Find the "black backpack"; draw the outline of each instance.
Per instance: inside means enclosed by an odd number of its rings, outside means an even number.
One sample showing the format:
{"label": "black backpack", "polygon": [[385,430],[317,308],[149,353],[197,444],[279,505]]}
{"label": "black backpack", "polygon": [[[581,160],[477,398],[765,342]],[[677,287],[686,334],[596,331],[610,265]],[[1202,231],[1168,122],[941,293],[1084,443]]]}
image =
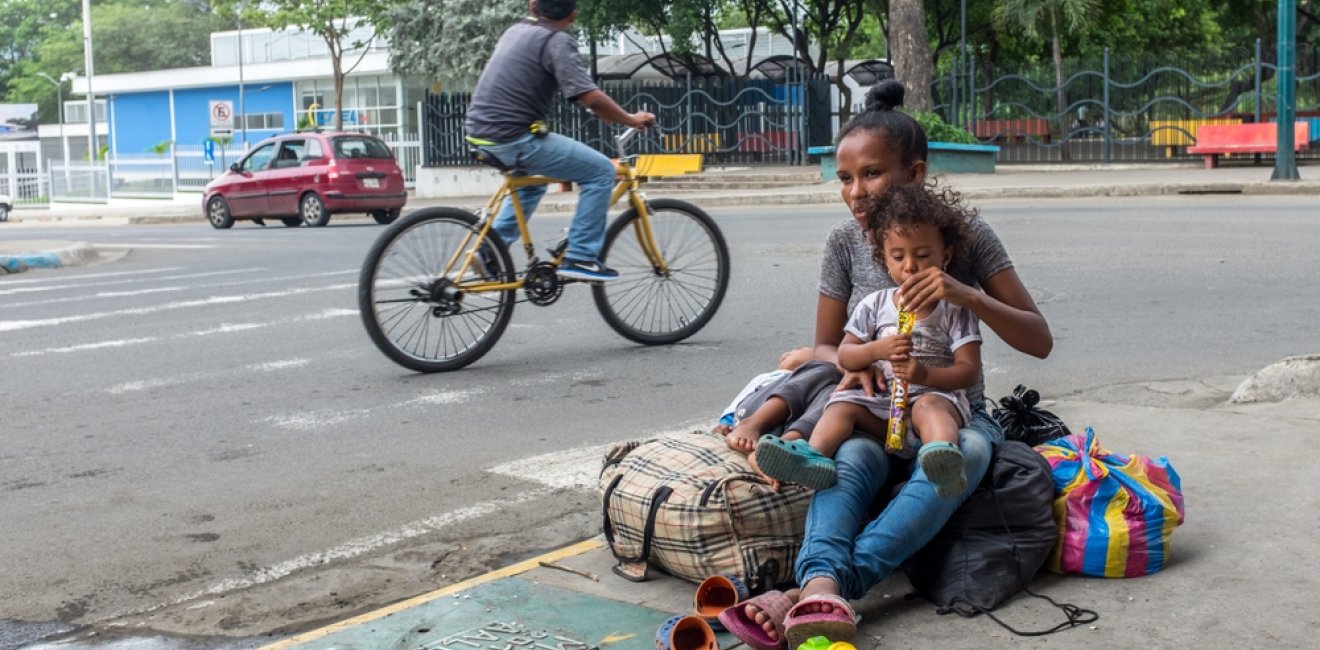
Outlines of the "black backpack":
{"label": "black backpack", "polygon": [[[1051,507],[1055,495],[1050,465],[1039,453],[1023,442],[1010,439],[996,449],[983,481],[953,515],[933,540],[910,558],[903,568],[916,593],[911,596],[924,598],[937,605],[939,614],[955,613],[968,618],[983,613],[1000,625],[1019,636],[1039,636],[1098,621],[1096,612],[1066,603],[1061,604],[1031,591],[1028,585],[1055,546],[1058,530]],[[1001,621],[991,611],[1020,591],[1047,601],[1064,612],[1067,620],[1046,630],[1022,632]]]}

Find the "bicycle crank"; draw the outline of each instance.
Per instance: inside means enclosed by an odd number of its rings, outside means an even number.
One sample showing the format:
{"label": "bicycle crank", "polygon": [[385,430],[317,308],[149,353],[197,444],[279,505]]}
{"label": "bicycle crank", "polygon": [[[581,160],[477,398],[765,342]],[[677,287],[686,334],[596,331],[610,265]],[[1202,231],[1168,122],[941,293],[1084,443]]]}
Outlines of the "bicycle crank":
{"label": "bicycle crank", "polygon": [[555,303],[562,294],[564,284],[557,275],[555,265],[542,261],[534,264],[526,270],[523,286],[524,291],[528,301],[535,305],[546,306]]}

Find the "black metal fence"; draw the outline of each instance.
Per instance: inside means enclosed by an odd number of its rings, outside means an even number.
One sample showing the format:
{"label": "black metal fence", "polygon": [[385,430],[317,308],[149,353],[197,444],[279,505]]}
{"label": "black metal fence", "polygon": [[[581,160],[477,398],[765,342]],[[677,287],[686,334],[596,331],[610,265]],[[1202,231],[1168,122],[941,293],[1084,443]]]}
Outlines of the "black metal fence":
{"label": "black metal fence", "polygon": [[[1200,160],[1185,150],[1196,143],[1196,129],[1202,125],[1274,121],[1276,112],[1275,53],[1263,50],[1259,41],[1253,50],[1231,49],[1216,57],[1192,61],[1173,62],[1152,56],[1116,57],[1107,52],[1100,62],[1065,61],[1063,84],[1057,84],[1052,63],[1021,70],[971,65],[964,75],[955,71],[938,79],[934,87],[938,111],[948,122],[963,125],[983,142],[999,145],[998,162],[1099,162]],[[1309,123],[1309,147],[1298,153],[1297,159],[1320,159],[1320,57],[1311,47],[1299,47],[1297,62],[1297,120]]]}
{"label": "black metal fence", "polygon": [[[833,133],[829,79],[817,76],[790,78],[786,81],[720,77],[694,77],[672,82],[603,82],[601,88],[629,112],[644,110],[657,114],[658,128],[650,129],[630,147],[630,153],[702,153],[708,164],[797,164],[805,161],[806,147],[829,144]],[[463,136],[463,122],[470,95],[463,93],[428,94],[423,105],[423,145],[425,166],[472,165]],[[576,104],[559,98],[554,102],[549,121],[552,129],[581,141],[606,154],[616,156],[611,136],[618,131]]]}

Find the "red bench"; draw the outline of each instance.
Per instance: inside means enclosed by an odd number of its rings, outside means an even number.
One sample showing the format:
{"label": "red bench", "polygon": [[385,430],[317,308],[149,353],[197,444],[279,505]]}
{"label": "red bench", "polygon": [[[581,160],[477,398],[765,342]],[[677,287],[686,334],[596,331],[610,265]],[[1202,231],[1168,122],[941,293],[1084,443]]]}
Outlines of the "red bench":
{"label": "red bench", "polygon": [[[1206,169],[1217,168],[1219,155],[1226,155],[1236,153],[1276,153],[1278,132],[1274,123],[1247,123],[1245,124],[1213,125],[1203,125],[1196,130],[1197,144],[1186,149],[1189,154],[1199,154],[1204,156]],[[1308,148],[1309,140],[1309,122],[1295,122],[1294,141],[1294,149],[1298,151]]]}
{"label": "red bench", "polygon": [[1021,142],[1029,136],[1049,142],[1052,134],[1051,127],[1048,121],[1042,118],[1029,118],[1025,119],[978,120],[973,123],[973,134],[983,142],[994,142],[1002,140],[1010,140]]}

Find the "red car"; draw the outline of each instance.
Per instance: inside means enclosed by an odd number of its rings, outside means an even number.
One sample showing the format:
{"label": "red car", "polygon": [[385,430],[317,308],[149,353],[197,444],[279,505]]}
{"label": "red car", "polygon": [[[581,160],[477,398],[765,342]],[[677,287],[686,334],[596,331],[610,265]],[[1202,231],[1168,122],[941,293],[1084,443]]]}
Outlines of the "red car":
{"label": "red car", "polygon": [[244,158],[206,186],[203,201],[204,213],[213,227],[223,229],[231,227],[235,220],[248,219],[264,225],[265,217],[279,218],[286,226],[324,226],[335,213],[369,213],[378,223],[389,224],[397,218],[407,199],[403,174],[388,146],[375,136],[359,133],[302,132],[276,136],[260,142]]}

